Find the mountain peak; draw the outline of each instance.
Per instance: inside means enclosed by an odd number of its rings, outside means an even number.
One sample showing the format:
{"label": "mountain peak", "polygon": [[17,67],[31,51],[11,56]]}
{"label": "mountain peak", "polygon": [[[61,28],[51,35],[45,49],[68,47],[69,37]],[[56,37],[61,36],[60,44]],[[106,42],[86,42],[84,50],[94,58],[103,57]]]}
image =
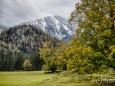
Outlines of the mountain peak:
{"label": "mountain peak", "polygon": [[39,19],[44,19],[44,18],[49,16],[50,17],[55,15],[53,15],[48,13],[44,13]]}
{"label": "mountain peak", "polygon": [[[47,14],[47,16],[43,16],[42,18],[34,20],[35,21],[25,22],[18,25],[14,25],[16,26],[23,25],[23,24],[27,25],[31,25],[37,28],[38,29],[40,29],[44,32],[55,38],[58,38],[60,40],[69,41],[72,35],[75,31],[75,27],[69,24],[68,19],[65,18],[60,16],[56,15]],[[0,25],[0,32],[6,30],[7,29],[6,26]]]}
{"label": "mountain peak", "polygon": [[22,24],[26,24],[29,25],[29,24],[34,26],[40,29],[46,33],[52,36],[53,37],[58,38],[60,40],[68,41],[73,33],[75,32],[75,27],[74,27],[68,23],[68,19],[67,19],[63,17],[59,16],[55,15],[57,16],[51,15],[47,15],[49,16],[46,16],[40,19],[37,19],[37,20],[24,23]]}

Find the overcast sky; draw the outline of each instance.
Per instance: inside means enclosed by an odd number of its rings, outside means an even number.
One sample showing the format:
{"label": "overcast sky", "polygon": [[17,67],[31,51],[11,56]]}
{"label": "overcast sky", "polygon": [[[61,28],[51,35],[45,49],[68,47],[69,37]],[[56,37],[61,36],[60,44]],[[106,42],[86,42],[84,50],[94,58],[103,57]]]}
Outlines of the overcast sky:
{"label": "overcast sky", "polygon": [[12,26],[20,23],[23,22],[34,20],[39,19],[37,18],[42,18],[42,17],[50,15],[50,14],[62,16],[68,18],[69,18],[70,14],[75,8],[75,4],[79,1],[81,0],[0,0],[0,24],[2,24],[8,26]]}

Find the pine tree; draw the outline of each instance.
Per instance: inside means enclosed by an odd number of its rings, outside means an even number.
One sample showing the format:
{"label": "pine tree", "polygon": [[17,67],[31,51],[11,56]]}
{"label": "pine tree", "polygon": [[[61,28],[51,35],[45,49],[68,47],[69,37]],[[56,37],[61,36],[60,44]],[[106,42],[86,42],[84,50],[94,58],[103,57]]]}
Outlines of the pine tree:
{"label": "pine tree", "polygon": [[24,55],[21,53],[16,53],[15,55],[16,61],[15,66],[15,70],[22,70],[23,69],[22,65],[24,62]]}
{"label": "pine tree", "polygon": [[0,50],[0,71],[3,71],[4,70],[3,65],[4,53],[3,55],[4,51],[2,47]]}

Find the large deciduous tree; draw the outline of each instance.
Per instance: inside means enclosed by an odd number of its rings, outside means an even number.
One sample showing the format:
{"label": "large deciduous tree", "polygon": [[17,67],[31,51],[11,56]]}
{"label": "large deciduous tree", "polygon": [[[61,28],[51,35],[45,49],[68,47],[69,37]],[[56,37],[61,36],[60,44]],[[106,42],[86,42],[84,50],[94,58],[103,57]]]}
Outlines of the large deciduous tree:
{"label": "large deciduous tree", "polygon": [[45,63],[43,66],[43,69],[46,70],[52,70],[50,71],[55,72],[57,67],[56,64],[54,56],[55,49],[55,45],[54,47],[55,43],[51,41],[48,41],[43,43],[43,48],[40,49],[40,55],[41,59],[43,59]]}
{"label": "large deciduous tree", "polygon": [[[79,48],[75,51],[73,51],[74,53],[70,57],[75,56],[75,57],[80,59],[83,58],[82,64],[83,62],[87,63],[86,58],[88,59],[89,63],[93,64],[93,66],[96,66],[93,69],[97,70],[104,65],[111,67],[115,69],[115,34],[115,0],[81,0],[81,2],[76,4],[76,8],[75,9],[71,14],[70,22],[78,23],[78,27],[76,31],[76,38],[78,42],[79,40],[79,46],[76,48]],[[87,54],[82,54],[85,52],[83,52],[84,50],[88,51],[90,49],[92,53],[88,54],[88,52],[85,53]],[[76,65],[78,65],[79,61],[78,59],[76,62]],[[69,63],[74,63],[75,65],[75,59],[74,62],[70,61]],[[80,51],[81,49],[81,52],[76,52],[79,51]],[[75,42],[77,41],[73,41],[73,43]],[[77,55],[74,54],[77,53]]]}

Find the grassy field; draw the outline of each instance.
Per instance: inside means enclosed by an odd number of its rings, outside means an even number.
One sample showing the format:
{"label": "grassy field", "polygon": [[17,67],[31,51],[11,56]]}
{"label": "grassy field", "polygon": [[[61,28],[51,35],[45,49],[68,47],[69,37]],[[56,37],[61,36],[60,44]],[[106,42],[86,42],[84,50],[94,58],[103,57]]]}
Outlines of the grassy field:
{"label": "grassy field", "polygon": [[0,86],[40,86],[39,83],[40,83],[44,80],[49,79],[57,75],[58,74],[44,74],[44,72],[40,71],[29,71],[27,72],[0,72]]}
{"label": "grassy field", "polygon": [[[27,72],[0,72],[0,86],[115,86],[115,73],[109,74],[102,74],[104,75],[98,74],[83,74],[85,75],[72,74],[64,72],[59,74],[44,74],[44,72],[42,71],[29,71]],[[107,80],[105,81],[101,80],[103,79]],[[110,80],[112,81],[109,81]]]}

